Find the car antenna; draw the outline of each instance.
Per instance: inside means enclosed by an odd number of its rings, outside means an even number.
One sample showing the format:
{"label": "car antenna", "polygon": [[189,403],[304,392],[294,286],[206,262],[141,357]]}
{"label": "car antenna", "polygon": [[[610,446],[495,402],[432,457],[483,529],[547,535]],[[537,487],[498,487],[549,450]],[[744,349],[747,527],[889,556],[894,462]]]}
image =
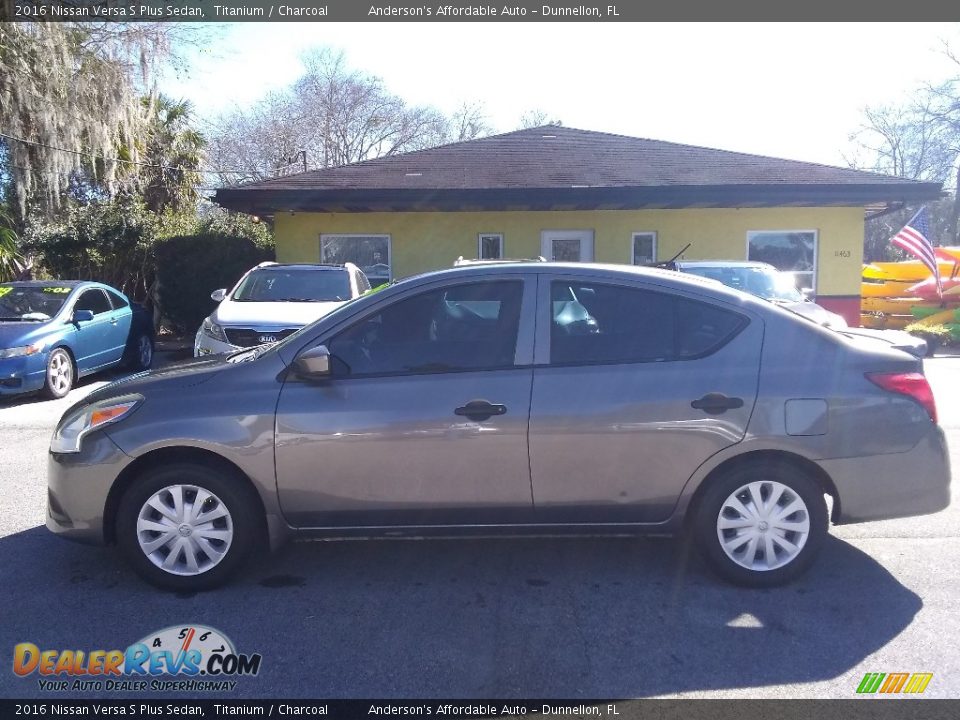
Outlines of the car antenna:
{"label": "car antenna", "polygon": [[673,270],[677,270],[676,260],[684,254],[693,243],[687,243],[683,248],[667,261],[651,263],[651,266],[663,269]]}

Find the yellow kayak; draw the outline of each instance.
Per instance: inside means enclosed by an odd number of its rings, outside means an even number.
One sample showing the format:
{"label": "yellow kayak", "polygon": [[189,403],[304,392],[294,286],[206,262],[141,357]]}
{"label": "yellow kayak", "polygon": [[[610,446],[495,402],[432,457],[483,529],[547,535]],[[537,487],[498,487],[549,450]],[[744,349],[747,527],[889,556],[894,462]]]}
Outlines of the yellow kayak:
{"label": "yellow kayak", "polygon": [[873,315],[863,314],[861,317],[861,326],[866,328],[883,329],[902,329],[915,322],[915,318],[911,315]]}
{"label": "yellow kayak", "polygon": [[901,297],[897,298],[885,297],[863,297],[861,300],[861,313],[878,312],[895,315],[911,315],[911,309],[916,306],[925,307],[939,307],[937,304],[925,302],[916,298],[910,297]]}
{"label": "yellow kayak", "polygon": [[905,297],[909,295],[909,288],[916,284],[912,281],[887,280],[883,281],[864,281],[861,285],[861,297]]}
{"label": "yellow kayak", "polygon": [[[932,276],[929,270],[919,259],[899,262],[876,262],[864,266],[862,274],[864,278],[874,280],[897,281],[905,282],[910,281],[916,282]],[[941,276],[949,276],[954,268],[955,262],[940,259],[938,263]],[[953,248],[944,248],[952,255]],[[960,254],[960,249],[956,250]]]}
{"label": "yellow kayak", "polygon": [[943,310],[927,316],[918,320],[914,320],[917,325],[925,326],[936,325],[949,325],[960,322],[960,309],[955,307],[949,309]]}

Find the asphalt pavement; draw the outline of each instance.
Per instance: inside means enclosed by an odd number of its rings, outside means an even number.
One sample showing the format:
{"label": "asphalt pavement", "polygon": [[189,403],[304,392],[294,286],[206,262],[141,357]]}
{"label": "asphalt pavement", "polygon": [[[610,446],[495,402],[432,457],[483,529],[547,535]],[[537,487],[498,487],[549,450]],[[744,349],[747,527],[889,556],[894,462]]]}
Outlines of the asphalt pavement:
{"label": "asphalt pavement", "polygon": [[[61,402],[29,398],[0,401],[0,605],[1,697],[58,697],[40,690],[35,676],[20,679],[9,670],[14,644],[28,641],[44,649],[122,649],[153,632],[172,625],[200,623],[223,630],[242,652],[263,655],[261,674],[239,680],[235,690],[220,697],[431,698],[630,698],[634,697],[851,698],[866,672],[933,672],[926,697],[960,697],[960,572],[960,512],[957,501],[937,515],[833,528],[816,566],[798,582],[783,588],[759,591],[734,588],[716,580],[682,542],[664,539],[511,539],[292,543],[273,556],[261,556],[228,587],[204,594],[169,594],[150,588],[129,571],[114,549],[75,545],[55,537],[45,530],[45,464],[50,433],[61,412],[85,393],[117,376],[93,377]],[[960,357],[926,361],[955,468],[960,467]]]}

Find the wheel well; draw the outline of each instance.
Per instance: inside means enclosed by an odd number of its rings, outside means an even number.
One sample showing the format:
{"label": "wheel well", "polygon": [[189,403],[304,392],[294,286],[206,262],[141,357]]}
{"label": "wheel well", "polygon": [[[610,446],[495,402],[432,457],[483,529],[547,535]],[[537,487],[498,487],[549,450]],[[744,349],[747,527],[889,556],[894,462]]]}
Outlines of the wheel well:
{"label": "wheel well", "polygon": [[169,447],[155,450],[138,457],[123,470],[109,491],[105,506],[103,527],[106,542],[112,544],[116,542],[116,515],[121,499],[126,491],[146,468],[177,463],[193,463],[216,469],[235,477],[246,489],[256,505],[261,523],[260,530],[266,538],[266,512],[260,495],[247,475],[237,466],[225,458],[211,451],[199,448],[183,447]]}
{"label": "wheel well", "polygon": [[760,462],[787,464],[801,470],[817,481],[825,494],[830,495],[833,501],[831,519],[834,520],[840,516],[840,497],[835,485],[827,473],[813,461],[793,453],[775,450],[763,450],[748,453],[728,459],[715,468],[705,477],[696,490],[685,514],[684,525],[688,525],[696,515],[697,506],[710,483],[717,477],[733,469]]}
{"label": "wheel well", "polygon": [[72,350],[69,346],[60,344],[62,345],[56,345],[51,348],[51,350],[55,350],[59,349],[65,351],[69,356],[74,367],[75,372],[78,372],[78,369],[76,357]]}

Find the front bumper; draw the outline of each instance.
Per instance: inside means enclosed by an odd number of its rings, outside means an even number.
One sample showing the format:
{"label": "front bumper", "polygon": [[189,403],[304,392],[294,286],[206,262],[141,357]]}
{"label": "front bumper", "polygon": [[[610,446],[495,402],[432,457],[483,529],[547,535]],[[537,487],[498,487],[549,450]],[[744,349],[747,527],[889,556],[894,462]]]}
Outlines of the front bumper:
{"label": "front bumper", "polygon": [[41,352],[34,355],[0,359],[0,396],[17,394],[39,390],[44,384],[48,352]]}
{"label": "front bumper", "polygon": [[85,437],[79,453],[60,454],[48,453],[48,499],[46,525],[49,530],[68,539],[93,544],[103,544],[105,540],[104,518],[108,494],[118,476],[133,459],[127,455],[103,432],[99,431]]}
{"label": "front bumper", "polygon": [[914,448],[907,452],[820,461],[820,465],[833,480],[839,494],[840,514],[835,519],[836,524],[842,524],[931,514],[944,509],[950,505],[950,473],[949,457],[943,430],[933,424],[930,431]]}

